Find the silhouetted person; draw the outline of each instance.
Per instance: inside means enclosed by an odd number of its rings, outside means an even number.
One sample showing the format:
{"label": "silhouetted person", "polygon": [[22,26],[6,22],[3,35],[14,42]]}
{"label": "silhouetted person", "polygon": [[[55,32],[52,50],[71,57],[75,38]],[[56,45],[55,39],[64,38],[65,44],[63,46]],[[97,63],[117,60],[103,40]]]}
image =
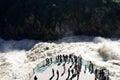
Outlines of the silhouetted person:
{"label": "silhouetted person", "polygon": [[70,79],[71,80],[76,77],[77,74],[75,72]]}
{"label": "silhouetted person", "polygon": [[67,80],[69,80],[70,74],[70,69],[68,69],[68,75],[66,79]]}
{"label": "silhouetted person", "polygon": [[84,73],[86,73],[87,69],[87,65],[85,65],[85,68]]}
{"label": "silhouetted person", "polygon": [[57,70],[56,74],[57,72],[57,79],[56,80],[60,79],[59,78],[59,71]]}
{"label": "silhouetted person", "polygon": [[77,80],[79,80],[79,75],[81,71],[81,66],[78,62],[77,67],[77,71],[76,69],[77,76]]}
{"label": "silhouetted person", "polygon": [[81,67],[82,65],[82,57],[80,57],[79,60]]}
{"label": "silhouetted person", "polygon": [[76,63],[74,66],[75,71],[76,69],[76,72],[78,67]]}
{"label": "silhouetted person", "polygon": [[77,80],[79,80],[79,76],[80,72],[78,70],[77,72]]}
{"label": "silhouetted person", "polygon": [[98,69],[96,69],[94,75],[95,73],[95,80],[97,80],[99,78],[98,75]]}
{"label": "silhouetted person", "polygon": [[72,75],[74,73],[74,69],[72,69],[71,71]]}
{"label": "silhouetted person", "polygon": [[54,69],[52,69],[52,73],[54,77]]}
{"label": "silhouetted person", "polygon": [[73,55],[69,54],[68,59],[68,63],[70,63],[72,56]]}
{"label": "silhouetted person", "polygon": [[49,59],[47,57],[46,59],[46,65],[50,64],[49,63]]}
{"label": "silhouetted person", "polygon": [[100,80],[105,80],[103,79],[105,74],[104,69],[103,68],[101,71],[100,69]]}
{"label": "silhouetted person", "polygon": [[77,63],[77,57],[75,55],[74,59],[76,65]]}
{"label": "silhouetted person", "polygon": [[79,58],[79,63],[82,69],[82,57]]}
{"label": "silhouetted person", "polygon": [[73,68],[71,67],[75,65],[73,64],[71,64],[69,68]]}
{"label": "silhouetted person", "polygon": [[52,58],[50,58],[50,61],[52,65]]}
{"label": "silhouetted person", "polygon": [[63,60],[62,59],[62,55],[59,55],[58,58],[59,61],[58,66],[61,65],[61,64]]}
{"label": "silhouetted person", "polygon": [[81,72],[81,65],[79,63],[77,66],[77,71]]}
{"label": "silhouetted person", "polygon": [[68,55],[65,56],[66,60],[67,62],[68,60]]}
{"label": "silhouetted person", "polygon": [[37,80],[37,78],[35,74],[34,80]]}
{"label": "silhouetted person", "polygon": [[66,68],[65,69],[65,64],[64,62],[63,67],[64,71],[63,72],[61,75],[62,77],[64,75]]}
{"label": "silhouetted person", "polygon": [[62,55],[60,55],[60,63],[62,63]]}
{"label": "silhouetted person", "polygon": [[65,55],[61,56],[63,57],[63,61],[65,62]]}
{"label": "silhouetted person", "polygon": [[94,72],[94,67],[92,62],[90,60],[89,68],[89,72],[92,73]]}
{"label": "silhouetted person", "polygon": [[52,80],[52,78],[53,78],[55,74],[54,73],[54,69],[52,69],[52,77],[48,80]]}

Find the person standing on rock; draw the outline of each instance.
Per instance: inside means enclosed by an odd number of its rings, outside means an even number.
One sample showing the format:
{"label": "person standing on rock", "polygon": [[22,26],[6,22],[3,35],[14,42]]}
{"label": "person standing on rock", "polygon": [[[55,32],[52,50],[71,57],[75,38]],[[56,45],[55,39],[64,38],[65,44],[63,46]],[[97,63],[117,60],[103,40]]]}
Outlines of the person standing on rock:
{"label": "person standing on rock", "polygon": [[37,78],[35,74],[34,80],[37,80]]}

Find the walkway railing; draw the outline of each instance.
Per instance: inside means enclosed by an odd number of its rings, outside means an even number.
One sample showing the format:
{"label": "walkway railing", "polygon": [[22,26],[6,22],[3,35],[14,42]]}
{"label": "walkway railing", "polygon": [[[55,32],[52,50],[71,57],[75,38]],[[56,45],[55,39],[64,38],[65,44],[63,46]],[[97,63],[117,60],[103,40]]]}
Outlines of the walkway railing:
{"label": "walkway railing", "polygon": [[[35,73],[40,73],[44,71],[51,66],[55,64],[57,64],[56,58],[54,56],[52,59],[52,63],[48,63],[50,64],[46,65],[46,60],[44,60],[37,65],[34,70]],[[83,58],[82,60],[82,66],[87,66],[88,68],[89,64],[89,61],[84,60]],[[94,66],[93,70],[94,68],[94,72],[97,67],[97,66],[94,65],[93,68]],[[71,61],[70,63],[72,63]]]}
{"label": "walkway railing", "polygon": [[[56,64],[59,64],[60,63],[61,64],[61,63],[72,63],[74,65],[75,64],[75,58],[73,57],[74,55],[72,55],[72,58],[73,60],[71,60],[71,58],[69,58],[69,55],[66,62],[62,55],[62,62],[59,59],[56,59],[56,57],[58,57],[58,56],[52,58],[49,58],[49,62],[47,63],[46,59],[39,63],[34,69],[34,73],[41,73],[44,72],[48,68],[51,66]],[[102,71],[103,69],[98,69],[98,67],[90,61],[88,61],[81,58],[81,60],[80,61],[82,62],[82,65],[80,65],[85,67],[85,70],[84,70],[86,74],[86,69],[89,69],[89,71],[90,73],[94,73],[95,74],[95,80],[99,79],[98,80],[101,80],[100,73],[98,74],[98,72]],[[103,77],[107,77],[104,80],[111,80],[109,79],[109,71],[108,70],[106,70],[108,74],[107,74],[107,76],[102,76],[102,79]],[[90,67],[90,64],[92,64],[92,68]],[[79,63],[79,60],[77,60],[77,63]],[[96,73],[96,70],[98,70],[98,72]],[[77,59],[81,57],[77,57]],[[90,70],[92,70],[91,72]],[[102,80],[103,80],[103,79]]]}

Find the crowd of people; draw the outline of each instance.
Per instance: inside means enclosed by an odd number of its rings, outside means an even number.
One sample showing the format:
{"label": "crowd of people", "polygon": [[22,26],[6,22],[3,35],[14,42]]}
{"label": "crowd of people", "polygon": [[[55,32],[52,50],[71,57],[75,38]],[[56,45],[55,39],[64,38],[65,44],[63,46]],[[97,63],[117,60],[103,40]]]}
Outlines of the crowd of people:
{"label": "crowd of people", "polygon": [[110,80],[109,77],[109,71],[105,68],[96,68],[94,74],[95,72],[95,80],[98,80],[96,79],[101,80]]}
{"label": "crowd of people", "polygon": [[[109,80],[109,71],[107,69],[103,68],[99,69],[94,67],[96,66],[90,61],[86,61],[88,62],[83,66],[83,61],[82,57],[77,56],[72,54],[69,55],[58,55],[55,57],[55,61],[57,64],[57,66],[61,66],[59,65],[63,64],[63,68],[64,70],[62,74],[61,75],[62,77],[65,73],[66,68],[65,65],[70,63],[71,63],[71,64],[68,69],[67,71],[67,75],[65,80],[73,80],[76,76],[77,78],[77,80],[79,80],[79,78],[82,67],[84,67],[84,73],[88,72],[87,71],[87,69],[90,74],[94,74],[95,76],[95,80]],[[60,74],[58,69],[55,74],[55,70],[53,68],[52,70],[52,75],[49,80],[52,80],[56,73],[57,77],[56,80],[59,80]],[[54,62],[53,58],[46,58],[45,62],[47,63],[44,65],[48,65],[53,63]],[[37,78],[35,75],[34,80],[37,80]]]}

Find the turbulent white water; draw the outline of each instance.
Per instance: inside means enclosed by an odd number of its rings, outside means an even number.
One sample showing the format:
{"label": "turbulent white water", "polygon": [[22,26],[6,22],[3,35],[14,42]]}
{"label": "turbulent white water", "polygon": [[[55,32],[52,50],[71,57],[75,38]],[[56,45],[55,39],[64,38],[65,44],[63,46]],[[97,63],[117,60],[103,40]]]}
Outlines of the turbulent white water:
{"label": "turbulent white water", "polygon": [[4,40],[0,38],[0,52],[8,52],[12,50],[28,50],[34,46],[38,41],[36,40],[28,40],[26,39],[17,41],[13,40]]}
{"label": "turbulent white water", "polygon": [[[91,60],[95,65],[105,67],[110,71],[110,74],[111,80],[120,80],[120,43],[120,39],[108,39],[100,37],[96,37],[80,36],[73,36],[69,37],[65,37],[57,41],[51,42],[43,42],[32,40],[26,40],[16,41],[12,40],[6,41],[2,39],[0,39],[0,76],[0,80],[29,80],[33,72],[33,68],[37,65],[37,63],[41,61],[47,57],[51,57],[56,55],[59,54],[74,54],[78,56],[82,56],[83,58],[87,60]],[[39,42],[41,43],[38,43]],[[29,50],[30,49],[32,50]],[[28,50],[30,51],[27,51]]]}

